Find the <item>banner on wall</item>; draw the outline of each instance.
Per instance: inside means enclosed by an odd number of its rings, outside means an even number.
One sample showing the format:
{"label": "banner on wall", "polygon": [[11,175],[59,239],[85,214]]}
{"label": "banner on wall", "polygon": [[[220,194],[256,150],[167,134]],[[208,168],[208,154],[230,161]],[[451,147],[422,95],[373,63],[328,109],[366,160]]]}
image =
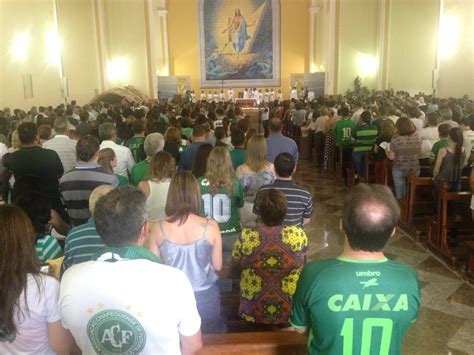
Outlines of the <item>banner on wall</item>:
{"label": "banner on wall", "polygon": [[184,95],[187,90],[191,90],[191,81],[190,76],[157,76],[157,82],[158,98],[161,100],[166,100],[170,98],[173,99],[177,95]]}
{"label": "banner on wall", "polygon": [[267,86],[280,86],[280,0],[198,0],[199,23],[200,79],[202,88],[217,87],[244,87]]}
{"label": "banner on wall", "polygon": [[298,93],[302,93],[306,90],[309,92],[314,92],[314,97],[324,96],[325,92],[325,82],[326,72],[316,72],[314,73],[306,73],[308,74],[300,73],[292,73],[290,77],[291,85],[292,87],[296,87]]}

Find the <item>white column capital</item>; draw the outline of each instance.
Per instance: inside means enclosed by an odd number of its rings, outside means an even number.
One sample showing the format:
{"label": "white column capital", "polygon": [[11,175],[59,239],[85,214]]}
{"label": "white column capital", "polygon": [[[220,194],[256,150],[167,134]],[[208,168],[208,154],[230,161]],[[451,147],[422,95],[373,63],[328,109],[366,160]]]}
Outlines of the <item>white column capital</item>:
{"label": "white column capital", "polygon": [[166,16],[168,11],[169,10],[163,9],[157,9],[156,11],[157,15],[162,16]]}

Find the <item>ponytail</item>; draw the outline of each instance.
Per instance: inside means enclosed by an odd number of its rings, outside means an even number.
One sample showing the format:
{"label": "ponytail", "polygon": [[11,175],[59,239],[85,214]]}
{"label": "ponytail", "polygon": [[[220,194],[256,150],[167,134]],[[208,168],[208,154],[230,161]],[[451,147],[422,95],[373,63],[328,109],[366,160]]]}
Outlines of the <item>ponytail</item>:
{"label": "ponytail", "polygon": [[461,160],[462,156],[463,140],[463,133],[461,129],[457,127],[453,128],[451,128],[449,132],[449,136],[456,144],[453,160],[453,177],[454,177],[456,181],[460,179],[460,173],[462,164]]}

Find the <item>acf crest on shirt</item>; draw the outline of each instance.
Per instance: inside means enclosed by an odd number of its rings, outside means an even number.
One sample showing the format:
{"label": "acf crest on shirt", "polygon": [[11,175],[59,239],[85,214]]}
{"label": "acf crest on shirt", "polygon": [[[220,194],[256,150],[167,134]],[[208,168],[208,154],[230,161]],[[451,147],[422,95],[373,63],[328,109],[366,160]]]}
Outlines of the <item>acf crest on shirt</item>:
{"label": "acf crest on shirt", "polygon": [[97,353],[107,354],[120,353],[137,354],[142,351],[146,344],[146,333],[143,327],[137,319],[127,312],[115,309],[101,311],[92,316],[87,325],[87,334],[94,348]]}

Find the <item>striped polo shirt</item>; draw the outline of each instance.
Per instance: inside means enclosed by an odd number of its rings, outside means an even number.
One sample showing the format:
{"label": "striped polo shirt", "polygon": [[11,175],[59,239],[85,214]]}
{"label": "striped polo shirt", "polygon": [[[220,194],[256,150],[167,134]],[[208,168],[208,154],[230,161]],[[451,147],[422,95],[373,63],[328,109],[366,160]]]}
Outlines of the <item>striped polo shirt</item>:
{"label": "striped polo shirt", "polygon": [[356,140],[354,147],[353,152],[367,152],[371,151],[373,145],[377,137],[378,131],[375,125],[364,125],[362,126],[358,126],[353,132],[353,136]]}
{"label": "striped polo shirt", "polygon": [[79,162],[73,169],[63,175],[60,181],[60,189],[62,197],[67,208],[68,213],[72,225],[77,226],[86,222],[91,216],[89,209],[89,198],[92,191],[97,187],[103,185],[110,185],[114,188],[119,185],[117,178],[114,174],[110,174],[104,171],[99,165],[92,163]]}
{"label": "striped polo shirt", "polygon": [[53,260],[62,256],[62,251],[61,247],[58,242],[55,238],[48,234],[44,235],[37,239],[36,244],[36,252],[39,259],[42,264],[47,262],[49,260]]}
{"label": "striped polo shirt", "polygon": [[[258,194],[265,190],[273,188],[281,191],[286,197],[288,206],[287,213],[284,220],[283,225],[304,227],[304,218],[310,218],[313,213],[313,202],[311,193],[305,188],[295,184],[290,180],[284,180],[276,179],[274,183],[262,186],[257,193],[256,202],[258,199]],[[257,215],[259,215],[259,207],[257,203],[254,203],[253,212]]]}
{"label": "striped polo shirt", "polygon": [[64,260],[62,265],[63,271],[74,265],[91,260],[92,255],[100,248],[104,247],[104,243],[100,237],[96,229],[94,220],[91,218],[88,222],[80,226],[73,228],[69,233],[66,238],[64,252]]}

